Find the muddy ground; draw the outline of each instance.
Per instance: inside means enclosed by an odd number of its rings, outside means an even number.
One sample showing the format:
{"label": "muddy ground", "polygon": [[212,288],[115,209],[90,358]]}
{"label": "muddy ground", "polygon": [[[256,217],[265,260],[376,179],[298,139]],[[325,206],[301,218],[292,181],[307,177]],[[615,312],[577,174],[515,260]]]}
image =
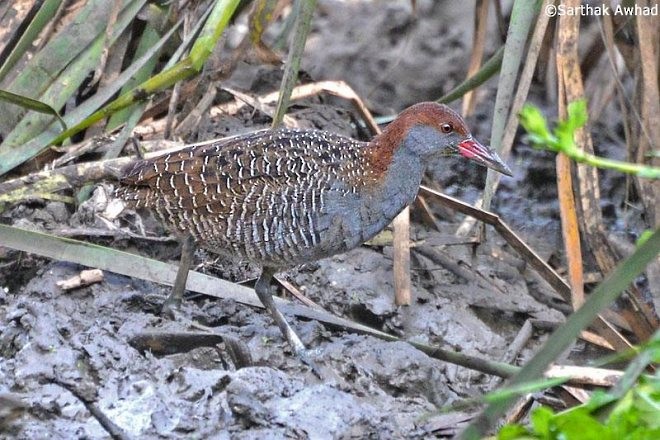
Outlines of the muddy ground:
{"label": "muddy ground", "polygon": [[[491,389],[497,382],[493,377],[431,358],[403,342],[390,342],[327,328],[317,322],[288,317],[324,373],[320,380],[293,356],[270,317],[262,311],[227,300],[193,297],[182,307],[183,320],[173,321],[158,316],[158,306],[169,291],[166,287],[106,272],[102,283],[66,292],[55,283],[79,273],[84,267],[0,249],[0,395],[7,400],[0,421],[2,438],[108,438],[108,434],[79,397],[86,399],[131,438],[420,438],[452,435],[466,418],[463,414],[439,415],[438,408]],[[396,307],[393,301],[391,244],[364,246],[347,253],[291,270],[282,276],[324,309],[396,335],[494,360],[502,359],[524,321],[531,317],[560,323],[564,315],[533,299],[554,294],[491,229],[485,242],[475,250],[469,245],[436,246],[436,250],[479,276],[468,280],[414,252],[412,271],[414,301],[410,307]],[[419,1],[417,15],[412,15],[409,1],[373,2],[344,2],[321,0],[303,67],[314,80],[341,79],[353,86],[374,111],[389,115],[416,101],[436,98],[462,80],[467,66],[472,25],[471,4]],[[519,138],[509,161],[516,177],[504,178],[492,208],[547,260],[561,263],[559,226],[554,183],[554,160],[550,154],[532,150]],[[134,337],[153,331],[190,332],[189,319],[245,342],[255,365],[237,369],[223,343],[166,354],[139,351]],[[14,207],[2,214],[2,222],[39,230],[98,226],[84,211],[56,202],[35,202]],[[469,202],[477,200],[486,170],[467,164],[444,160],[430,165],[430,175],[449,194]],[[292,114],[314,126],[357,136],[349,107],[335,99],[312,99],[295,105]],[[623,243],[632,241],[640,220],[622,209],[623,179],[604,174],[608,227]],[[177,243],[129,239],[96,238],[96,242],[173,262],[178,258]],[[455,232],[463,217],[429,201],[439,218],[440,232],[417,220],[411,226],[414,241],[440,242]],[[259,270],[239,262],[218,261],[202,252],[196,256],[202,270],[239,282],[252,282]],[[225,134],[226,127],[256,128],[270,123],[266,116],[247,110],[223,121],[205,121],[197,137],[207,139]],[[277,69],[242,65],[228,84],[254,90],[277,89]],[[487,142],[495,93],[493,81],[481,89],[477,113],[468,121],[476,137]],[[538,332],[515,362],[525,361],[545,337]],[[616,156],[615,142],[604,133],[598,141],[607,155]],[[149,233],[164,235],[165,231],[142,212]],[[118,219],[118,226],[129,227],[130,213]],[[543,103],[542,86],[536,86],[535,98]],[[578,343],[572,352],[579,354],[586,348]],[[11,404],[18,408],[8,416]]]}

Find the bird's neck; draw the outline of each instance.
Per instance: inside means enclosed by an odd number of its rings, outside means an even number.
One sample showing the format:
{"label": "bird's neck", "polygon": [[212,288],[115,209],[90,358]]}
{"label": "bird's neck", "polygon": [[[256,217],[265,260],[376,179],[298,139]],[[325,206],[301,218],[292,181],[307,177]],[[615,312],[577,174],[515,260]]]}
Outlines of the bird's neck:
{"label": "bird's neck", "polygon": [[384,216],[388,223],[407,206],[415,200],[426,165],[418,155],[414,153],[410,147],[410,139],[406,136],[381,136],[373,140],[367,148],[371,150],[369,154],[371,161],[370,167],[375,178],[370,197],[376,205],[381,207]]}
{"label": "bird's neck", "polygon": [[368,146],[368,151],[367,155],[368,167],[377,175],[386,174],[391,167],[396,152],[405,146],[406,138],[410,131],[410,129],[414,122],[408,118],[399,117],[394,120],[379,134],[372,139]]}

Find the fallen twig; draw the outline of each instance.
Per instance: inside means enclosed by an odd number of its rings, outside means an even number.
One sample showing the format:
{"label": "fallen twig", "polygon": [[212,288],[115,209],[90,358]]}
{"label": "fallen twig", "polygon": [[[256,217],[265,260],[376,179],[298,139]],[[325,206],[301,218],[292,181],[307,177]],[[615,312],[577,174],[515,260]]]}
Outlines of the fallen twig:
{"label": "fallen twig", "polygon": [[84,406],[114,440],[130,440],[130,437],[117,425],[104,414],[95,404],[95,399],[87,394],[85,391],[81,390],[75,385],[55,377],[50,379],[55,384],[65,389],[82,402]]}
{"label": "fallen twig", "polygon": [[56,285],[63,290],[71,290],[77,288],[86,286],[103,281],[104,277],[102,271],[98,269],[91,269],[89,270],[83,270],[77,275],[66,280],[61,280],[56,282]]}
{"label": "fallen twig", "polygon": [[[571,288],[554,270],[514,233],[512,229],[495,214],[479,209],[427,187],[421,185],[421,191],[435,196],[437,201],[459,212],[476,218],[481,221],[494,227],[499,234],[505,239],[510,246],[516,250],[527,263],[539,273],[543,279],[549,283],[566,302],[571,303]],[[613,346],[618,349],[627,348],[632,345],[600,315],[594,323],[603,337]]]}

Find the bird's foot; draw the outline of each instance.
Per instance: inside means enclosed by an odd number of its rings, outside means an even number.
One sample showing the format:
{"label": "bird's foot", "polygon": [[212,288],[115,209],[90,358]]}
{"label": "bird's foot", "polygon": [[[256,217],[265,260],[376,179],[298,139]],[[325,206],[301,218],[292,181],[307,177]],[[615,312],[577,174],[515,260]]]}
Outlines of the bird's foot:
{"label": "bird's foot", "polygon": [[314,375],[319,379],[323,380],[324,378],[322,374],[321,370],[315,361],[311,358],[309,350],[303,348],[302,350],[294,351],[294,353],[301,362],[309,367]]}
{"label": "bird's foot", "polygon": [[247,345],[242,341],[231,336],[223,335],[223,339],[226,349],[234,364],[237,370],[254,365],[254,361],[251,353]]}
{"label": "bird's foot", "polygon": [[307,365],[311,369],[312,373],[320,379],[323,379],[320,368],[318,366],[312,359],[310,351],[306,348],[300,339],[294,331],[289,327],[286,333],[286,338],[290,345],[294,354],[303,364]]}
{"label": "bird's foot", "polygon": [[163,303],[160,314],[165,317],[171,320],[177,320],[177,318],[180,314],[181,300],[177,298],[170,295]]}

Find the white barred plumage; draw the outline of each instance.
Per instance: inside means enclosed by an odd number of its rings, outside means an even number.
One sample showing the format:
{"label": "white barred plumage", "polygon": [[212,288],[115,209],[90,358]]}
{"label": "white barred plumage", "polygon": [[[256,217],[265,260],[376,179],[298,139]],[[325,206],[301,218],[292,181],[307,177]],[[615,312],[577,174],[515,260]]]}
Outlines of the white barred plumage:
{"label": "white barred plumage", "polygon": [[181,267],[166,307],[180,303],[191,257],[191,240],[207,250],[260,264],[264,268],[255,289],[298,356],[304,357],[304,347],[275,305],[268,289],[274,272],[350,250],[376,235],[404,208],[414,200],[425,168],[433,157],[462,156],[506,174],[511,172],[494,152],[474,140],[461,117],[448,107],[434,103],[420,103],[405,110],[379,135],[367,143],[324,131],[285,129],[265,130],[187,148],[153,159],[139,161],[124,170],[117,193],[132,206],[152,208],[172,232],[184,238]]}

